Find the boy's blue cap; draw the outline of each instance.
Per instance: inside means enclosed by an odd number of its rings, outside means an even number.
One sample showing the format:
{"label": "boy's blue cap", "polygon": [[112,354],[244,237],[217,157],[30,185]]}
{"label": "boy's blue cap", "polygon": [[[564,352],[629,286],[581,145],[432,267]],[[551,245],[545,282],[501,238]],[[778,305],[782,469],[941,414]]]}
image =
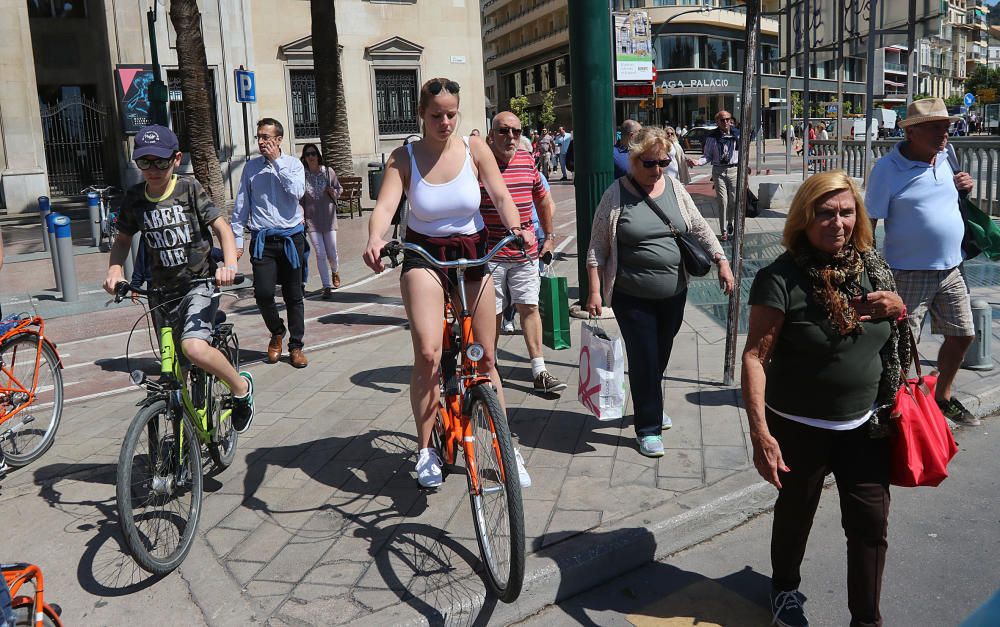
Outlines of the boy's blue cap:
{"label": "boy's blue cap", "polygon": [[133,161],[143,157],[171,158],[179,149],[179,142],[174,132],[165,126],[157,125],[152,125],[141,128],[135,137],[135,146],[132,156]]}

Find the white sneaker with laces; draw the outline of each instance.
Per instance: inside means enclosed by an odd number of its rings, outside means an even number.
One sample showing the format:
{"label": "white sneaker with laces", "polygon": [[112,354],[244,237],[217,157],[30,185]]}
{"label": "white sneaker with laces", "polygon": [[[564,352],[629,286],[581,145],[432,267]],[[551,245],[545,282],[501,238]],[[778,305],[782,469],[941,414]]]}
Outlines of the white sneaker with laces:
{"label": "white sneaker with laces", "polygon": [[443,481],[442,462],[436,450],[432,448],[424,448],[419,451],[418,458],[416,464],[417,480],[421,487],[428,488],[436,488],[442,485]]}
{"label": "white sneaker with laces", "polygon": [[661,426],[662,430],[669,430],[672,426],[672,419],[666,412],[662,412],[662,424]]}
{"label": "white sneaker with laces", "polygon": [[525,463],[519,450],[516,446],[514,451],[520,485],[523,489],[531,486],[531,478],[526,468]]}

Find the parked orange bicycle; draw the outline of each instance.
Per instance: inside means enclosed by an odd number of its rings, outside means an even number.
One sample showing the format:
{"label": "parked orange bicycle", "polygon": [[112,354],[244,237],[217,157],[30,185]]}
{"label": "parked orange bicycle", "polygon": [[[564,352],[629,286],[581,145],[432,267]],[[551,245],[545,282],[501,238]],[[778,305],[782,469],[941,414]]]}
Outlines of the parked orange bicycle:
{"label": "parked orange bicycle", "polygon": [[439,370],[440,400],[432,442],[447,469],[456,463],[459,450],[463,452],[475,530],[490,589],[501,600],[509,603],[517,599],[522,589],[525,563],[525,541],[522,496],[510,430],[489,375],[478,370],[478,362],[485,354],[484,347],[475,341],[465,290],[464,272],[471,267],[484,265],[509,243],[521,241],[519,237],[508,235],[480,260],[439,261],[418,245],[393,241],[381,252],[395,268],[398,264],[398,256],[404,250],[413,251],[434,266],[446,270],[455,269],[460,306],[458,312],[446,289],[443,324],[443,351]]}
{"label": "parked orange bicycle", "polygon": [[[44,582],[40,567],[31,564],[21,563],[19,564],[0,564],[4,579],[12,600],[10,609],[15,619],[15,626],[20,627],[33,625],[37,627],[61,627],[63,624],[60,618],[61,610],[57,606],[44,603]],[[19,593],[24,586],[30,583],[34,593],[30,596]],[[0,611],[0,619],[5,615]]]}
{"label": "parked orange bicycle", "polygon": [[62,364],[54,344],[45,336],[43,319],[37,316],[31,317],[23,314],[0,320],[0,450],[10,465],[16,467],[27,465],[41,456],[52,445],[60,420],[63,402]]}

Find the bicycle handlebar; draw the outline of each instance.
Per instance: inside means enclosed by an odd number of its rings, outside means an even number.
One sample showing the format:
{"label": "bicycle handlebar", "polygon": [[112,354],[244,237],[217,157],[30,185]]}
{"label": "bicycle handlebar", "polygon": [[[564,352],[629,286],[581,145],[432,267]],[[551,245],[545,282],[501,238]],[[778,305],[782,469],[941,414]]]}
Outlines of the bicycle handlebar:
{"label": "bicycle handlebar", "polygon": [[113,186],[99,186],[91,185],[81,190],[80,194],[85,194],[89,192],[94,192],[102,195],[106,193],[110,195],[110,193],[115,192],[121,192],[120,188]]}
{"label": "bicycle handlebar", "polygon": [[[140,295],[159,294],[165,293],[166,290],[159,288],[154,288],[146,289],[134,286],[126,281],[119,281],[115,287],[115,303],[121,303],[130,291]],[[190,287],[200,285],[213,286],[217,283],[214,277],[207,277],[189,281],[188,286]],[[234,285],[242,284],[247,276],[243,273],[236,273],[233,282]]]}
{"label": "bicycle handlebar", "polygon": [[398,256],[403,250],[408,250],[421,256],[429,263],[438,268],[444,269],[473,267],[485,265],[502,249],[512,242],[516,243],[524,255],[524,241],[521,236],[509,234],[499,242],[482,258],[471,260],[462,258],[454,261],[441,261],[433,257],[424,249],[418,245],[406,242],[392,241],[385,246],[380,253],[380,258],[389,258],[391,267],[395,268],[399,265]]}

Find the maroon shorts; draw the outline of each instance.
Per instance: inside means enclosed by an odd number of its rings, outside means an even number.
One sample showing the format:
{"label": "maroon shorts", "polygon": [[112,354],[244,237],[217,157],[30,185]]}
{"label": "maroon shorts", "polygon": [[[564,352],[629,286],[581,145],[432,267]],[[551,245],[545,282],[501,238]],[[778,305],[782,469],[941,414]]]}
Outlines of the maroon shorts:
{"label": "maroon shorts", "polygon": [[[486,253],[487,230],[485,229],[470,235],[459,234],[439,237],[423,235],[407,227],[404,241],[421,246],[434,258],[441,261],[454,261],[461,258],[476,259],[482,258]],[[453,286],[457,286],[457,272],[453,269],[446,271],[433,266],[418,254],[410,251],[404,251],[402,266],[402,274],[419,267],[433,270],[441,277],[443,284],[447,280]],[[469,267],[465,273],[466,282],[480,282],[487,272],[486,265]]]}

